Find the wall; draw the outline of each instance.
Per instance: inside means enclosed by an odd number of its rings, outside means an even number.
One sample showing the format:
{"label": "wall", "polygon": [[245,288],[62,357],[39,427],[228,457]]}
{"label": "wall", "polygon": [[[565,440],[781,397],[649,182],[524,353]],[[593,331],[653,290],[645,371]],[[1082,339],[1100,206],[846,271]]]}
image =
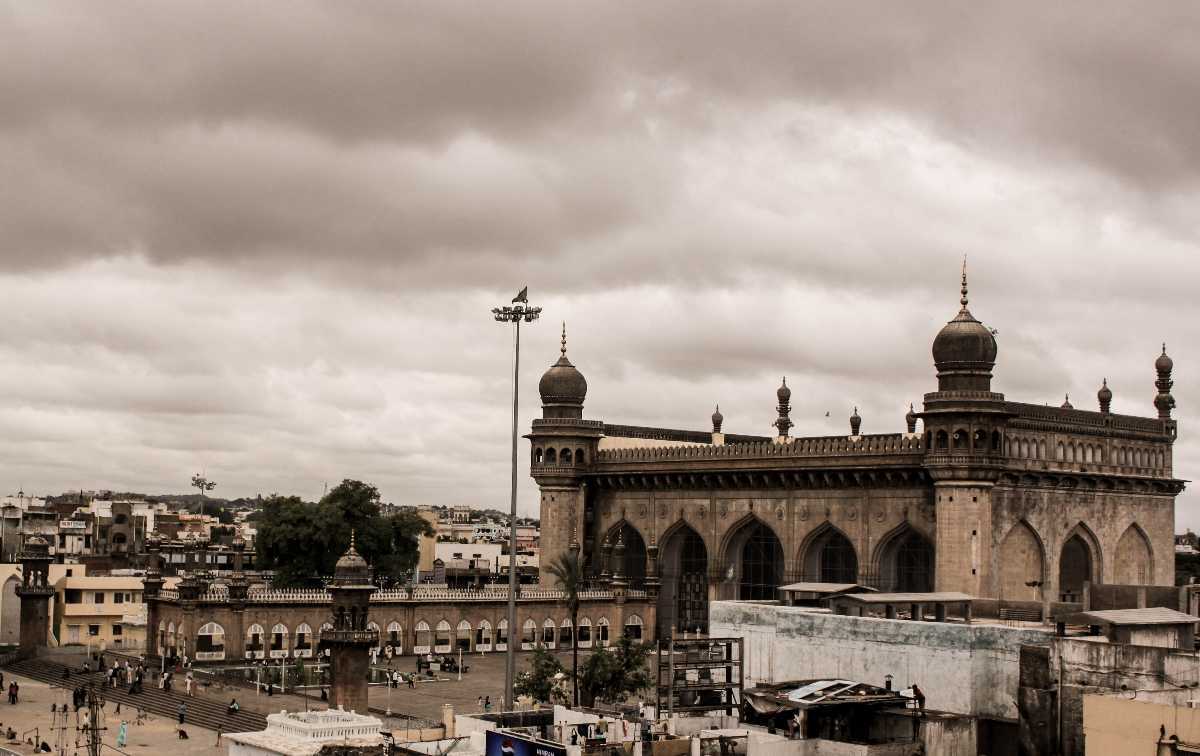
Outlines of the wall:
{"label": "wall", "polygon": [[1156,756],[1160,727],[1165,725],[1167,736],[1176,735],[1182,741],[1192,743],[1200,742],[1200,710],[1126,699],[1118,696],[1088,694],[1083,696],[1083,727],[1087,753],[1118,754],[1125,756]]}
{"label": "wall", "polygon": [[893,673],[897,687],[917,682],[926,694],[928,708],[992,718],[1009,719],[1017,718],[1018,666],[1021,644],[1048,644],[1052,637],[1048,632],[991,625],[970,625],[837,616],[797,608],[733,602],[714,602],[711,608],[712,636],[731,635],[745,637],[747,686],[760,681],[779,682],[806,678],[835,677],[881,685],[885,674]]}

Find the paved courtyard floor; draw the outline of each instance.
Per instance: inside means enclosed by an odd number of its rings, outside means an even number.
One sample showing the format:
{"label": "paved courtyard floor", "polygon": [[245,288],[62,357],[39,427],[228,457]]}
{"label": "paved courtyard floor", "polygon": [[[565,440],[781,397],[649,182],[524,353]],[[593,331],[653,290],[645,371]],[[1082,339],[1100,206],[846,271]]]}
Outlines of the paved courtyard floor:
{"label": "paved courtyard floor", "polygon": [[[68,714],[65,730],[59,730],[63,720],[61,713],[56,722],[50,711],[51,704],[70,704],[70,692],[12,674],[5,671],[5,685],[14,678],[20,686],[20,702],[16,705],[9,705],[6,697],[0,705],[0,734],[10,727],[19,734],[17,744],[0,737],[0,748],[16,754],[35,754],[34,746],[24,742],[35,737],[48,743],[55,754],[59,753],[60,738],[67,754],[86,753],[82,740],[76,748],[77,724],[74,713]],[[149,714],[144,725],[135,725],[135,711],[125,706],[119,714],[111,701],[104,708],[104,723],[107,729],[103,734],[104,751],[111,753],[116,744],[118,729],[122,720],[127,721],[127,741],[123,751],[132,754],[187,756],[222,754],[227,752],[226,743],[216,746],[216,733],[192,725],[186,728],[191,738],[179,741],[174,720]]]}

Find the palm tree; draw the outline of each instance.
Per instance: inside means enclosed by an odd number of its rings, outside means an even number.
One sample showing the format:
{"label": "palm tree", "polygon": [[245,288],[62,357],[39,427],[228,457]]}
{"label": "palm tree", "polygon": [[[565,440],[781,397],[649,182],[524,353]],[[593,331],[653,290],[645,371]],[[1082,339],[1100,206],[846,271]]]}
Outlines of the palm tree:
{"label": "palm tree", "polygon": [[584,580],[582,563],[580,559],[578,546],[559,555],[545,569],[558,582],[560,590],[562,590],[571,620],[572,634],[572,668],[573,690],[573,706],[578,707],[579,703],[578,659],[578,617],[580,602],[579,595]]}

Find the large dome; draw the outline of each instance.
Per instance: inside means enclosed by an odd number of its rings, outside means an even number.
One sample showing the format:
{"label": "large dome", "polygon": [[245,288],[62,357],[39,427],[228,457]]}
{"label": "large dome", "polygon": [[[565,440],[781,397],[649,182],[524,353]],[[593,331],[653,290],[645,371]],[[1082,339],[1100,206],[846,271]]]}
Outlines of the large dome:
{"label": "large dome", "polygon": [[994,365],[997,355],[997,345],[993,334],[967,310],[965,304],[958,314],[941,329],[934,341],[932,351],[935,364],[939,369],[956,369],[985,368],[989,370]]}
{"label": "large dome", "polygon": [[560,359],[544,373],[539,382],[539,391],[543,405],[566,404],[581,406],[586,398],[587,386],[586,379],[573,365],[566,356],[566,335],[564,322],[561,340]]}
{"label": "large dome", "polygon": [[932,353],[939,375],[940,389],[988,388],[992,369],[997,355],[997,345],[993,333],[972,315],[968,309],[968,293],[965,262],[964,262],[961,286],[960,310],[957,315],[940,330],[933,343]]}

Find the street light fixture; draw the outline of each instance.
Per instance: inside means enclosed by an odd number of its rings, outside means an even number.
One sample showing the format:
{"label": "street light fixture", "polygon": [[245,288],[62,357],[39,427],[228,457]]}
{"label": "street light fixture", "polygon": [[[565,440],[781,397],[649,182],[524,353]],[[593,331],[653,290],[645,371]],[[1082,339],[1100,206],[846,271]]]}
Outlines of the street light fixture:
{"label": "street light fixture", "polygon": [[505,704],[511,708],[513,704],[516,660],[512,635],[517,625],[516,612],[516,597],[517,575],[516,563],[517,529],[517,460],[520,324],[524,322],[529,323],[538,319],[542,308],[528,305],[526,285],[512,301],[513,306],[493,308],[492,312],[496,321],[514,324],[513,411],[511,433],[511,490],[510,513],[510,548],[508,614],[508,642],[506,646],[505,688],[504,697]]}

